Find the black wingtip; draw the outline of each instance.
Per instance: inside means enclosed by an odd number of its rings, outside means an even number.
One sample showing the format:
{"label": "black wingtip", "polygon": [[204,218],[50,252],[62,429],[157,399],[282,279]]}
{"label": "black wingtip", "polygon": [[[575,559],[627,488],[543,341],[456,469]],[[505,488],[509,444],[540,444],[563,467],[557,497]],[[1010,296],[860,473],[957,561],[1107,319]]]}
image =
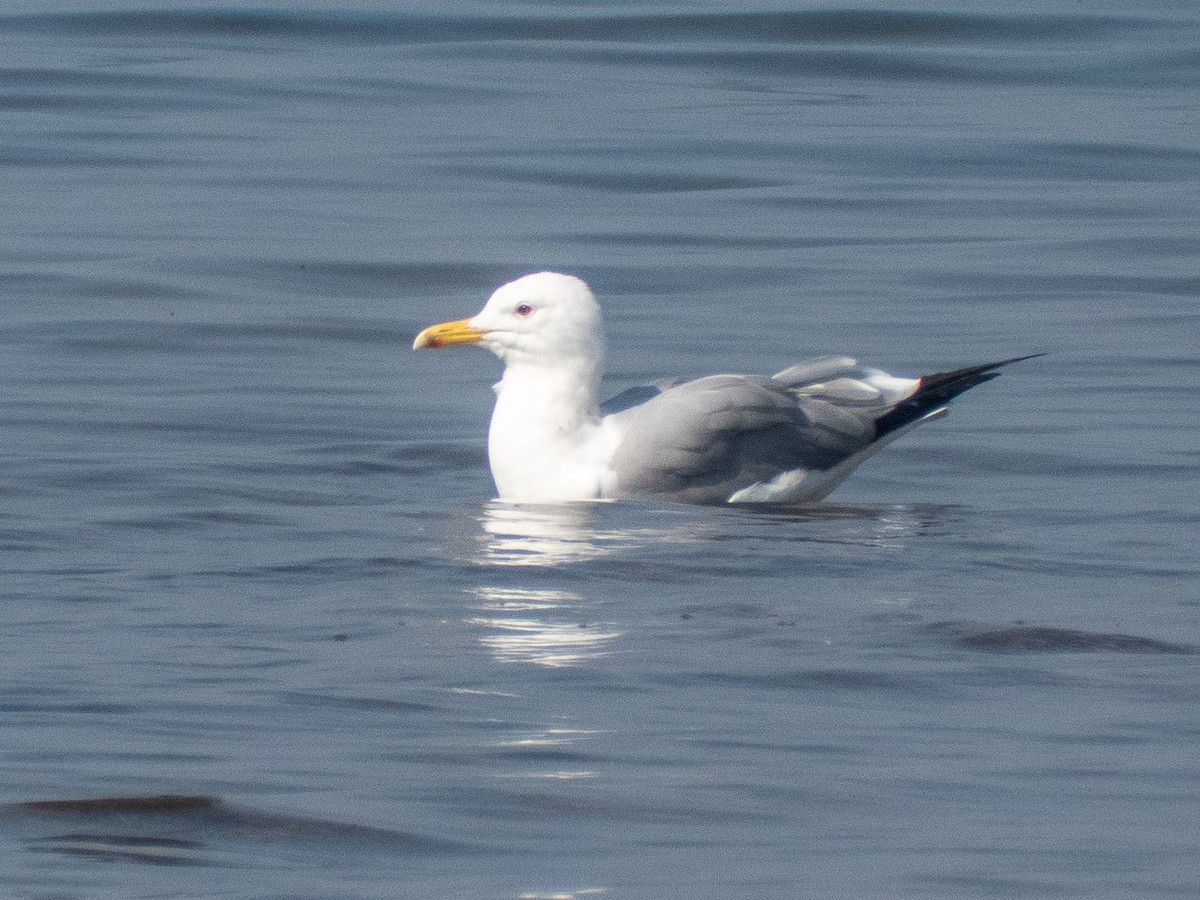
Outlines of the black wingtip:
{"label": "black wingtip", "polygon": [[984,364],[923,376],[916,391],[912,395],[875,421],[877,439],[913,421],[947,403],[955,397],[973,387],[997,377],[1001,374],[998,369],[1019,362],[1048,355],[1044,353],[1035,353]]}
{"label": "black wingtip", "polygon": [[927,375],[922,377],[917,391],[910,400],[922,395],[932,395],[936,393],[945,393],[944,400],[951,399],[969,388],[999,375],[998,369],[1022,361],[1047,355],[1043,353],[1037,353],[1007,359],[995,362]]}

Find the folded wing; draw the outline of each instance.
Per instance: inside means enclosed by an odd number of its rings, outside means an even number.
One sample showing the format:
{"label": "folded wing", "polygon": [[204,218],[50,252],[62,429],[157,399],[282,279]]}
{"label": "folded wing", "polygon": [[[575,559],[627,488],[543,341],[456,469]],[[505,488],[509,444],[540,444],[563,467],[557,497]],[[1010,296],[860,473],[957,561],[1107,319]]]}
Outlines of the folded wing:
{"label": "folded wing", "polygon": [[846,357],[826,357],[797,364],[772,377],[748,375],[717,375],[668,386],[662,384],[631,389],[621,396],[607,420],[620,438],[610,463],[615,479],[612,496],[647,496],[694,503],[720,503],[728,501],[798,502],[821,499],[870,455],[920,422],[941,415],[952,397],[999,374],[993,370],[1025,357],[913,379],[895,377]]}

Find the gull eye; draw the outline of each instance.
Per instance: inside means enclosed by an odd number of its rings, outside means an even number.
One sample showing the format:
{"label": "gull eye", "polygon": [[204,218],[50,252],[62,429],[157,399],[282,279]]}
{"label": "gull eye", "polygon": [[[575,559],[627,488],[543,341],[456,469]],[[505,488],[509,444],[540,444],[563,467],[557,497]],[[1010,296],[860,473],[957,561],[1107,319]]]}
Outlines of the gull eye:
{"label": "gull eye", "polygon": [[515,314],[520,317],[527,317],[533,313],[533,307],[529,304],[523,303],[515,307]]}

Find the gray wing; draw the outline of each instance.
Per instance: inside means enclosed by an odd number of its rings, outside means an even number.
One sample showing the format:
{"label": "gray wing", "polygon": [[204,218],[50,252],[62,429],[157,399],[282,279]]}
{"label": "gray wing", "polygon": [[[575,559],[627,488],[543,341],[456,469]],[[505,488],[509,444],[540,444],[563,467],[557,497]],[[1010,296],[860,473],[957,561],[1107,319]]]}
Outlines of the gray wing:
{"label": "gray wing", "polygon": [[883,373],[861,367],[848,357],[827,357],[796,365],[773,377],[746,375],[718,375],[689,381],[654,394],[647,400],[608,417],[623,435],[611,461],[619,496],[639,495],[691,502],[725,502],[735,492],[793,470],[829,470],[859,453],[876,440],[876,420],[910,392],[916,381],[892,379],[898,386],[892,392],[871,384],[876,375],[891,379]]}

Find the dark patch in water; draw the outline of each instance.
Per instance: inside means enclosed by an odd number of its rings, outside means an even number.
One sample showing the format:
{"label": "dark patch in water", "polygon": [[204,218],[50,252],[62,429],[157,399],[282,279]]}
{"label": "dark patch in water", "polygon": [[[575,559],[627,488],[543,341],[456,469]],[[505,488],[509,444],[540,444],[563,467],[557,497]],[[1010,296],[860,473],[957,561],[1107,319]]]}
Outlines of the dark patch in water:
{"label": "dark patch in water", "polygon": [[140,835],[112,835],[89,833],[70,833],[26,841],[26,848],[35,852],[57,853],[111,862],[125,861],[164,866],[203,865],[207,862],[196,852],[204,848],[202,844],[187,840]]}
{"label": "dark patch in water", "polygon": [[432,836],[367,825],[265,812],[230,804],[207,795],[163,794],[35,800],[0,806],[0,819],[76,821],[84,827],[70,833],[28,838],[25,843],[29,850],[160,865],[206,864],[194,851],[205,848],[219,850],[225,845],[241,843],[313,843],[344,848],[368,847],[392,852],[443,854],[468,850],[464,844]]}
{"label": "dark patch in water", "polygon": [[987,652],[1034,653],[1069,652],[1079,653],[1102,652],[1173,654],[1191,654],[1197,652],[1195,647],[1138,636],[1115,633],[1091,632],[1072,629],[1017,624],[1007,627],[981,630],[955,623],[945,623],[931,627],[936,631],[944,633],[952,645],[960,648]]}
{"label": "dark patch in water", "polygon": [[190,813],[201,811],[212,811],[219,804],[215,798],[199,795],[177,795],[165,794],[149,796],[74,798],[55,800],[28,801],[15,804],[10,808],[18,812],[49,815],[94,815],[139,814],[144,815]]}
{"label": "dark patch in water", "polygon": [[[320,708],[335,708],[357,710],[368,712],[425,712],[437,710],[437,706],[426,703],[386,698],[325,695],[325,694],[295,691],[280,693],[281,698],[296,705]],[[335,635],[334,640],[340,639]],[[340,637],[345,640],[345,636]]]}
{"label": "dark patch in water", "polygon": [[724,673],[709,671],[663,680],[667,683],[684,681],[691,683],[701,681],[707,684],[723,683],[756,690],[767,689],[864,692],[888,691],[909,694],[921,694],[938,687],[931,681],[893,672],[875,672],[863,670],[829,668],[779,671],[758,673]]}
{"label": "dark patch in water", "polygon": [[207,39],[314,40],[370,44],[405,44],[459,41],[584,41],[645,43],[712,40],[775,44],[914,42],[952,45],[1028,43],[1034,41],[1082,41],[1120,29],[1127,31],[1149,27],[1143,20],[1126,17],[909,12],[838,9],[772,12],[758,11],[733,13],[569,14],[518,17],[407,15],[219,10],[151,10],[12,15],[1,19],[7,28],[55,33],[115,33],[125,36],[167,36],[178,39]]}

